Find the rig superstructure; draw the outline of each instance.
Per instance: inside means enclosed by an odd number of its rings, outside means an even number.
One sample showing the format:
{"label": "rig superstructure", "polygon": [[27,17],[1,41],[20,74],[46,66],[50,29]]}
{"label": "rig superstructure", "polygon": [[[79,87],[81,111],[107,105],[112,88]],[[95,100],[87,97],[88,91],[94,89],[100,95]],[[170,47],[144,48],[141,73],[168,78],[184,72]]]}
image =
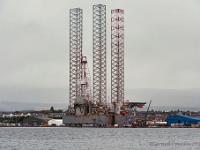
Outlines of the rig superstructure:
{"label": "rig superstructure", "polygon": [[70,24],[69,22],[70,30],[70,49],[70,63],[69,68],[70,72],[70,76],[69,104],[68,108],[63,119],[63,123],[69,126],[81,126],[90,124],[93,126],[99,126],[119,124],[120,125],[131,124],[131,118],[134,117],[136,108],[138,107],[142,107],[147,103],[139,102],[130,102],[124,100],[124,10],[120,9],[115,9],[111,10],[111,103],[107,99],[106,78],[107,74],[106,67],[107,62],[106,53],[106,5],[98,4],[93,6],[93,95],[91,89],[91,80],[87,63],[88,63],[86,56],[82,56],[82,47],[83,13],[82,9],[78,8],[70,9]]}

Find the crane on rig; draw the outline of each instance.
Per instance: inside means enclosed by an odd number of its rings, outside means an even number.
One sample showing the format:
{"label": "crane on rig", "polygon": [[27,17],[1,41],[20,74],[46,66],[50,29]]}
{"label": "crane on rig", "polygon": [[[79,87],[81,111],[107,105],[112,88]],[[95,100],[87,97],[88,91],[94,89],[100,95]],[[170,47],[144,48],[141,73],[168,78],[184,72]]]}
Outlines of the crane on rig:
{"label": "crane on rig", "polygon": [[143,121],[142,126],[147,126],[146,122],[148,113],[149,111],[149,109],[151,105],[152,100],[150,100],[147,110],[145,114],[144,120]]}

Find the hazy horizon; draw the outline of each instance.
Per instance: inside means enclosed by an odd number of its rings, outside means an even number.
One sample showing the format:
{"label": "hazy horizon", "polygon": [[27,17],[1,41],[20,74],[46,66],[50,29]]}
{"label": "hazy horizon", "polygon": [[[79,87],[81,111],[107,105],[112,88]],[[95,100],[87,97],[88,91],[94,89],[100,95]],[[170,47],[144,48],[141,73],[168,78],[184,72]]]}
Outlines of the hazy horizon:
{"label": "hazy horizon", "polygon": [[[66,111],[68,107],[67,107],[66,103],[53,103],[35,102],[22,102],[4,101],[0,101],[0,112],[13,111],[33,111],[48,110],[53,106],[55,110],[61,109],[65,111]],[[151,110],[158,111],[178,111],[176,110],[183,111],[194,111],[198,112],[199,111],[199,107],[195,107],[185,106],[186,107],[180,106],[156,106],[152,104],[149,109],[151,112]],[[147,110],[149,103],[148,101],[147,104],[142,108],[137,108],[137,111],[147,111]]]}
{"label": "hazy horizon", "polygon": [[[200,92],[200,88],[186,89],[152,89],[148,88],[144,89],[139,88],[137,89],[125,89],[125,100],[128,100],[132,102],[146,102],[148,103],[151,99],[152,101],[152,105],[155,106],[164,106],[195,107],[199,107],[200,101],[199,102]],[[67,109],[69,96],[69,92],[68,88],[31,88],[29,87],[28,89],[12,88],[13,89],[5,88],[0,88],[0,93],[1,97],[0,102],[7,101],[15,102],[34,103],[50,103],[48,104],[55,103],[60,103],[65,104],[65,108]],[[110,102],[110,96],[107,97],[107,102]]]}

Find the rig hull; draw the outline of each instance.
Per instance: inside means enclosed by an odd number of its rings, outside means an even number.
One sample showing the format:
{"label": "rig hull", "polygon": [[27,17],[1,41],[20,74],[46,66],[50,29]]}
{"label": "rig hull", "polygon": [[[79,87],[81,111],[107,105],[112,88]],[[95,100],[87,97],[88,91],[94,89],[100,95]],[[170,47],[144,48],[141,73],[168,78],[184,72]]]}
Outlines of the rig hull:
{"label": "rig hull", "polygon": [[[113,124],[113,116],[111,115],[95,115],[83,116],[69,115],[65,115],[63,118],[63,123],[67,126],[75,126],[80,125],[80,126],[88,124],[94,124],[92,125],[96,126],[94,125],[99,126],[112,125]],[[124,126],[125,123],[126,125],[129,121],[128,117],[125,115],[117,115],[114,117],[115,119],[115,124],[118,124],[120,126]]]}

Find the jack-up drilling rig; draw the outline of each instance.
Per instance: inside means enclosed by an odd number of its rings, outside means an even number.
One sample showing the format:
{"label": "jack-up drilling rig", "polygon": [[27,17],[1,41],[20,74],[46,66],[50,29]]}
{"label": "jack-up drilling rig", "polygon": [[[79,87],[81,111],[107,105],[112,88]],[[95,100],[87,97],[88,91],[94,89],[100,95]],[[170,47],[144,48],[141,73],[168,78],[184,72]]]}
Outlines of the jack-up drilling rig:
{"label": "jack-up drilling rig", "polygon": [[70,55],[70,87],[69,106],[63,118],[63,123],[69,126],[83,126],[85,125],[100,126],[117,124],[121,126],[125,124],[131,123],[131,117],[134,116],[134,112],[137,107],[142,107],[147,103],[141,102],[134,102],[124,101],[124,10],[118,9],[111,10],[111,102],[109,103],[106,96],[106,50],[106,5],[98,4],[93,6],[93,96],[91,90],[91,80],[87,63],[88,63],[86,56],[82,56],[82,29],[83,25],[82,16],[82,9],[78,8],[70,9]]}

